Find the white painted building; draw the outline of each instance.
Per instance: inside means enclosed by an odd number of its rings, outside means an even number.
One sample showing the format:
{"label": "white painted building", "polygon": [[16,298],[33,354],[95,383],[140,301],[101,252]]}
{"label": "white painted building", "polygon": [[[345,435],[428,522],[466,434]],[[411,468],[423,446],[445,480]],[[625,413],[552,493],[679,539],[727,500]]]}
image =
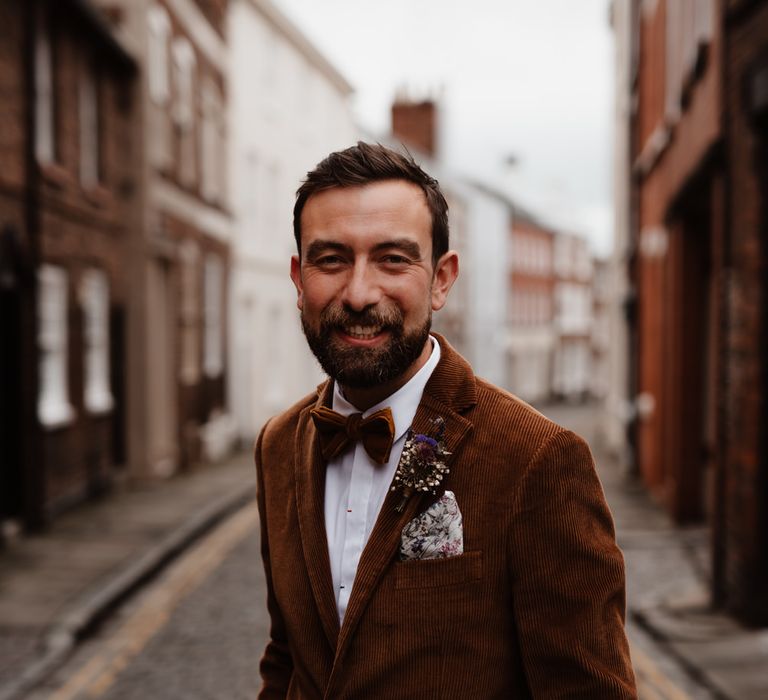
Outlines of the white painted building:
{"label": "white painted building", "polygon": [[463,335],[465,340],[463,349],[476,374],[502,388],[510,388],[506,355],[509,290],[508,250],[511,209],[509,201],[488,187],[474,183],[451,183],[450,187],[460,195],[464,204],[464,227],[460,266],[465,291]]}
{"label": "white painted building", "polygon": [[604,436],[607,447],[620,457],[627,454],[627,426],[632,417],[633,407],[629,376],[631,346],[627,316],[632,293],[628,272],[628,262],[630,254],[630,152],[633,73],[632,75],[633,52],[636,48],[632,28],[632,4],[627,2],[611,2],[611,17],[614,34],[615,60],[614,146],[613,153],[614,231],[613,246],[608,265],[609,306],[607,311],[609,328],[608,383],[604,406]]}
{"label": "white painted building", "polygon": [[359,137],[348,105],[352,87],[272,3],[265,0],[231,0],[227,32],[230,46],[230,177],[235,229],[230,297],[229,399],[241,441],[251,441],[267,418],[297,401],[324,378],[306,345],[300,326],[295,290],[289,278],[289,259],[296,251],[292,227],[292,212],[297,189],[307,171],[332,151],[354,144]]}

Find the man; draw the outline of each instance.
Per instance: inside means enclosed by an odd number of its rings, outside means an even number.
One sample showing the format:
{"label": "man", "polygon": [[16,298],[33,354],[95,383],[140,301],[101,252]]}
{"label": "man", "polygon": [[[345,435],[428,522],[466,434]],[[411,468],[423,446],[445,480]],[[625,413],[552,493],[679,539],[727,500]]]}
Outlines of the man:
{"label": "man", "polygon": [[511,395],[474,376],[469,365],[439,335],[430,335],[431,314],[443,306],[458,272],[458,255],[448,248],[447,205],[437,183],[409,159],[383,147],[360,143],[323,160],[299,189],[293,216],[298,253],[290,263],[306,340],[331,380],[264,427],[256,445],[259,513],[272,630],[261,664],[262,698],[458,699],[523,698],[636,698],[624,627],[624,563],[614,541],[613,525],[586,444]]}

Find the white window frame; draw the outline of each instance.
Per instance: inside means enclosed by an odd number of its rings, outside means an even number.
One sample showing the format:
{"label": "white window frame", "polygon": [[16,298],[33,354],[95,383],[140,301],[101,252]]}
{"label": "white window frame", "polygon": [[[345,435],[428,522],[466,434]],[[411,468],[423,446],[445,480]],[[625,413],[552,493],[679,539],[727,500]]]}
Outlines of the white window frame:
{"label": "white window frame", "polygon": [[180,294],[181,342],[180,381],[187,386],[197,384],[200,378],[200,335],[199,312],[199,265],[200,251],[197,243],[188,239],[181,244],[179,256],[181,265]]}
{"label": "white window frame", "polygon": [[92,267],[84,272],[80,284],[80,301],[83,313],[84,389],[84,405],[88,411],[95,414],[106,413],[112,410],[114,403],[110,379],[110,354],[109,315],[110,305],[109,284],[106,272]]}
{"label": "white window frame", "polygon": [[202,83],[202,122],[200,130],[201,148],[201,193],[205,199],[214,201],[220,198],[220,184],[218,180],[220,173],[219,161],[221,157],[221,149],[223,145],[219,143],[219,122],[220,100],[217,88],[209,77]]}
{"label": "white window frame", "polygon": [[179,131],[180,139],[180,149],[179,168],[180,180],[185,184],[191,186],[196,182],[196,145],[194,137],[195,103],[195,76],[196,60],[194,51],[190,42],[184,37],[179,37],[173,41],[171,52],[173,57],[175,98],[173,117]]}
{"label": "white window frame", "polygon": [[68,275],[63,267],[43,263],[38,272],[38,289],[37,312],[39,358],[39,387],[37,407],[38,419],[45,428],[54,428],[68,424],[74,419],[75,411],[69,399],[68,376]]}
{"label": "white window frame", "polygon": [[194,118],[194,73],[196,62],[194,51],[190,42],[184,37],[177,37],[172,44],[172,51],[174,71],[175,100],[174,111],[174,119],[181,128],[191,128]]}
{"label": "white window frame", "polygon": [[167,11],[162,6],[155,4],[149,9],[147,18],[149,31],[148,58],[148,82],[150,98],[158,105],[163,105],[167,103],[170,97],[169,58],[169,40],[171,33],[171,25]]}

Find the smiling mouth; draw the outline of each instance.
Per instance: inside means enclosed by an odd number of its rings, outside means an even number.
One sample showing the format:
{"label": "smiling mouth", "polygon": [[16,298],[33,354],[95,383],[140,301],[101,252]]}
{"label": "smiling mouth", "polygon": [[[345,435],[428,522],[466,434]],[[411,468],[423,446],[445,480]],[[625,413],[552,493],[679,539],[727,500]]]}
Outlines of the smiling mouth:
{"label": "smiling mouth", "polygon": [[350,337],[359,340],[369,340],[374,338],[382,332],[383,328],[382,326],[368,326],[356,325],[354,326],[343,328],[343,332]]}

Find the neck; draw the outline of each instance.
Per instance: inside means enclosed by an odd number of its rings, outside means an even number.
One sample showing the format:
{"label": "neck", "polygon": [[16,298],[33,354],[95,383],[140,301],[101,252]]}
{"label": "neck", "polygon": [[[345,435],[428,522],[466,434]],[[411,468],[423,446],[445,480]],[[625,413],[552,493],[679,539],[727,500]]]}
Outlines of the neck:
{"label": "neck", "polygon": [[353,405],[362,412],[383,401],[404,386],[427,362],[432,352],[432,340],[428,338],[420,355],[404,373],[391,381],[371,387],[361,388],[348,387],[342,384],[341,386],[345,398]]}

